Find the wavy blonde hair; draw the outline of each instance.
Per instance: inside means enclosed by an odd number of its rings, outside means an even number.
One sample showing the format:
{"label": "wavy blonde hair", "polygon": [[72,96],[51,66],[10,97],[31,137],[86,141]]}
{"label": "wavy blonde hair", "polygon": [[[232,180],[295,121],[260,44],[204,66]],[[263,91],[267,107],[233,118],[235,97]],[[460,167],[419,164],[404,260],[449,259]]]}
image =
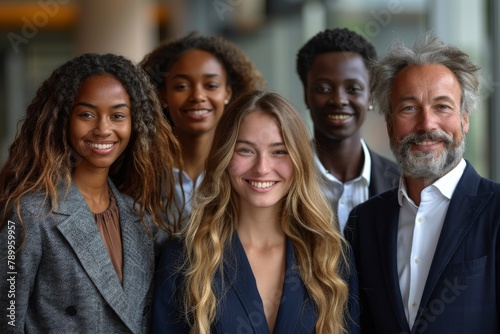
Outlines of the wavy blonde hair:
{"label": "wavy blonde hair", "polygon": [[224,250],[229,243],[238,223],[237,195],[232,189],[227,171],[227,167],[232,157],[240,125],[247,115],[258,110],[271,115],[281,129],[284,141],[294,165],[294,181],[284,202],[281,225],[286,235],[293,244],[301,277],[307,290],[315,305],[318,315],[315,332],[336,334],[346,332],[345,314],[348,296],[348,288],[346,283],[341,277],[341,271],[347,267],[343,239],[335,228],[333,213],[320,188],[307,129],[300,115],[293,106],[275,92],[254,91],[243,95],[235,100],[223,115],[217,127],[212,148],[206,162],[206,174],[197,193],[191,220],[181,235],[185,243],[186,261],[182,269],[186,277],[184,289],[184,305],[187,318],[192,324],[191,333],[209,333],[211,324],[216,318],[217,301],[213,288],[213,278],[216,272],[222,269]]}

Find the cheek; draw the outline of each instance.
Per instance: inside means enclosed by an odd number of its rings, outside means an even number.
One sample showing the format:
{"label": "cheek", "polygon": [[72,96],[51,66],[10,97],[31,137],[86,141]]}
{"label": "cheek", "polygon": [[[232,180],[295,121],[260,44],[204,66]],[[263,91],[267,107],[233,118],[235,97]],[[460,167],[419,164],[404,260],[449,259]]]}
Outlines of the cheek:
{"label": "cheek", "polygon": [[240,160],[233,156],[227,168],[227,172],[231,179],[232,180],[234,176],[236,176],[240,173],[241,165]]}
{"label": "cheek", "polygon": [[275,166],[276,170],[278,170],[283,178],[287,181],[291,183],[293,181],[294,175],[294,170],[292,161],[289,159],[286,161],[284,161]]}

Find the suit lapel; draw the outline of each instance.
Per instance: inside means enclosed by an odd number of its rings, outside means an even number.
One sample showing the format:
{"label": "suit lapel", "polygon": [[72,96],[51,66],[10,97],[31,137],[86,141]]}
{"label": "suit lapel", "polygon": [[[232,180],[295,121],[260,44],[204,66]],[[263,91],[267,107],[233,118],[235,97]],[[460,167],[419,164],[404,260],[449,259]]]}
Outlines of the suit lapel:
{"label": "suit lapel", "polygon": [[131,204],[124,201],[122,196],[112,184],[113,192],[117,201],[120,213],[120,224],[123,248],[123,288],[126,298],[128,298],[127,307],[121,309],[125,317],[135,319],[139,311],[141,316],[144,310],[137,309],[137,305],[141,303],[148,294],[151,288],[154,274],[154,248],[152,239],[148,237],[145,227],[140,223],[140,219],[131,211]]}
{"label": "suit lapel", "polygon": [[[387,210],[380,210],[378,214],[377,235],[381,253],[380,256],[381,260],[380,262],[383,269],[385,285],[391,300],[391,304],[401,327],[405,329],[409,332],[409,327],[404,310],[400,288],[398,271],[397,266],[397,239],[399,215],[400,208],[398,201],[398,191],[395,190],[389,200],[391,208]],[[376,264],[378,261],[374,261]]]}
{"label": "suit lapel", "polygon": [[[135,314],[133,300],[128,300],[112,264],[101,236],[98,230],[93,216],[77,187],[72,182],[70,190],[64,200],[62,200],[58,212],[67,217],[60,220],[57,227],[71,246],[76,255],[80,261],[82,266],[92,281],[103,297],[127,326],[133,331],[137,330],[134,326],[136,317],[131,315]],[[128,237],[131,233],[126,225],[133,225],[121,223],[123,244],[124,251],[131,247],[125,245],[130,242]],[[124,284],[127,284],[127,278],[131,260],[131,256],[126,252],[124,252]],[[112,187],[120,209],[120,221],[125,221],[121,218],[123,203],[113,186]]]}
{"label": "suit lapel", "polygon": [[[288,239],[287,242],[285,277],[281,300],[279,310],[274,328],[274,332],[279,333],[296,333],[300,331],[297,327],[299,321],[304,314],[303,314],[304,303],[307,299],[304,286],[300,274],[299,269],[295,264],[295,257],[292,242]],[[315,314],[310,315],[315,317]]]}
{"label": "suit lapel", "polygon": [[[224,270],[227,282],[229,282],[245,311],[255,334],[269,334],[262,301],[259,294],[254,276],[242,245],[236,232],[232,237],[231,252],[227,252]],[[258,318],[264,321],[252,321]]]}
{"label": "suit lapel", "polygon": [[445,268],[449,263],[463,239],[476,221],[479,215],[493,195],[491,192],[478,194],[477,189],[480,181],[480,177],[468,163],[463,175],[454,192],[448,209],[435,253],[440,256],[434,256],[424,290],[421,301],[418,315],[416,321],[421,316]]}

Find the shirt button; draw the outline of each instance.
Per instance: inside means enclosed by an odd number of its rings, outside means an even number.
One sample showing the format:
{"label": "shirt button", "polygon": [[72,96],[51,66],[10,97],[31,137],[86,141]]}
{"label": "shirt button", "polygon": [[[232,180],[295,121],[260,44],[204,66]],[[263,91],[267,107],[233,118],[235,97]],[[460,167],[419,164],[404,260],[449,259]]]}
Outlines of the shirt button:
{"label": "shirt button", "polygon": [[343,198],[340,202],[342,205],[345,204],[345,200],[344,202]]}
{"label": "shirt button", "polygon": [[418,222],[421,223],[423,223],[425,220],[425,218],[421,216],[421,217],[418,218]]}
{"label": "shirt button", "polygon": [[412,308],[416,308],[417,307],[417,303],[416,302],[412,302],[411,305]]}
{"label": "shirt button", "polygon": [[415,257],[414,260],[415,264],[419,264],[420,260],[418,257]]}

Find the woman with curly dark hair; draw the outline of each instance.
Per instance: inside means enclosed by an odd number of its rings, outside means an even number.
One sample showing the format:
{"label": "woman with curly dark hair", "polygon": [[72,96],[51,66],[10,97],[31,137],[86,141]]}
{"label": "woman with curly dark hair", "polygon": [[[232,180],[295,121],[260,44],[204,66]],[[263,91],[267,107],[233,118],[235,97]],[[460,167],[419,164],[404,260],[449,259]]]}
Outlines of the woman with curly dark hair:
{"label": "woman with curly dark hair", "polygon": [[85,54],[67,62],[56,69],[40,87],[28,108],[23,124],[9,150],[9,157],[0,172],[0,266],[1,270],[0,289],[4,294],[0,303],[3,310],[10,309],[12,317],[1,316],[0,331],[53,332],[67,333],[85,331],[97,333],[125,332],[146,333],[149,325],[149,308],[154,267],[153,243],[147,229],[153,225],[161,227],[163,218],[167,213],[164,194],[168,193],[167,200],[174,201],[172,168],[180,158],[180,147],[168,123],[164,118],[156,93],[144,71],[122,56]]}
{"label": "woman with curly dark hair", "polygon": [[[189,217],[191,209],[191,197],[204,176],[204,164],[211,146],[216,125],[230,100],[244,92],[265,87],[264,78],[248,58],[235,44],[219,36],[201,36],[194,32],[182,38],[164,41],[154,50],[146,56],[140,65],[149,75],[156,88],[164,108],[164,113],[173,126],[175,134],[181,144],[184,170],[175,169],[177,177],[177,192],[179,200],[184,202],[182,221],[186,222]],[[173,230],[178,230],[181,226],[172,224]]]}

